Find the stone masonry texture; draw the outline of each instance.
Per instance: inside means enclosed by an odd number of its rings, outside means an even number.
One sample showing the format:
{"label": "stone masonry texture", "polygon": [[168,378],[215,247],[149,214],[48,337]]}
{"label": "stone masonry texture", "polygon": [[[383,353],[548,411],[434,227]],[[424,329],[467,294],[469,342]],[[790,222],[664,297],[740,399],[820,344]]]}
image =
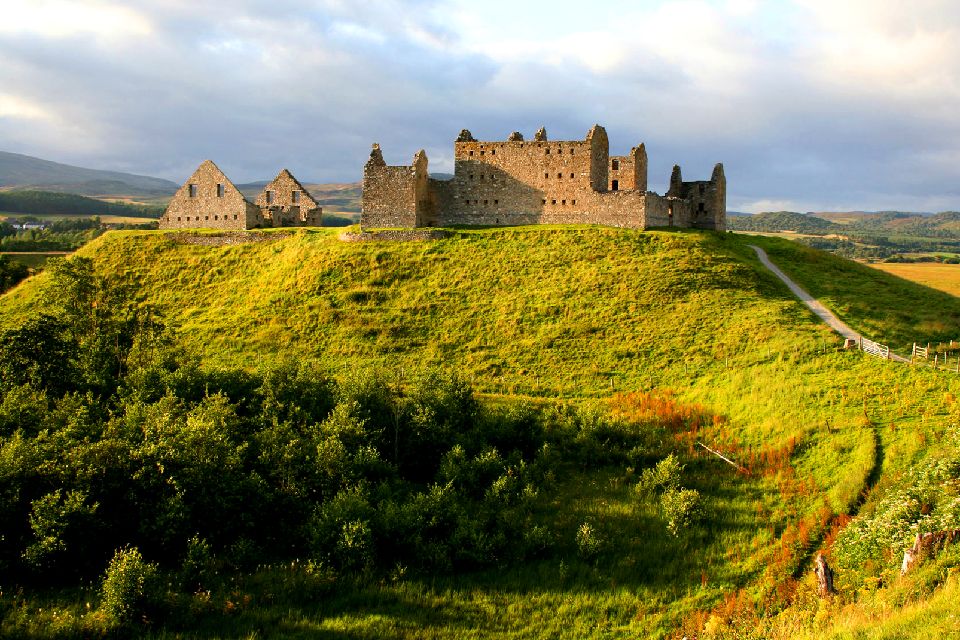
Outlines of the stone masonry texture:
{"label": "stone masonry texture", "polygon": [[206,159],[175,194],[159,222],[160,229],[187,229],[208,228],[226,230],[243,230],[268,227],[295,226],[320,226],[322,210],[306,189],[285,169],[261,192],[255,204],[248,201],[240,191],[212,161]]}
{"label": "stone masonry texture", "polygon": [[679,166],[674,169],[670,190],[664,197],[647,191],[647,155],[644,145],[635,146],[628,155],[610,157],[606,131],[596,124],[581,141],[550,141],[543,127],[528,142],[516,131],[505,141],[477,141],[467,129],[462,130],[454,143],[454,178],[445,181],[429,178],[426,155],[421,149],[409,166],[387,166],[379,146],[375,144],[364,170],[361,224],[366,227],[383,228],[462,225],[591,224],[637,228],[678,226],[725,230],[726,185],[722,165],[718,163],[709,181],[682,182]]}

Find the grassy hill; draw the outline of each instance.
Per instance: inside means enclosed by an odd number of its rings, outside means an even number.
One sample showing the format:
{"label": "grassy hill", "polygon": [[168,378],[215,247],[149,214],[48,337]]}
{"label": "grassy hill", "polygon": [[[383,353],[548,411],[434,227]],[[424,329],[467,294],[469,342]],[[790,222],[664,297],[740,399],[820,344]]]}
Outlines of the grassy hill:
{"label": "grassy hill", "polygon": [[[293,358],[311,361],[343,378],[358,370],[383,369],[399,390],[426,367],[458,372],[492,405],[553,407],[561,416],[571,408],[670,423],[653,451],[676,451],[687,462],[686,482],[704,495],[706,519],[686,538],[664,536],[657,504],[636,498],[636,469],[610,464],[569,466],[536,504],[536,517],[559,541],[542,555],[518,564],[453,575],[395,571],[392,577],[331,577],[295,563],[260,570],[217,588],[189,624],[188,635],[219,637],[328,634],[355,637],[582,637],[718,635],[738,625],[747,638],[761,617],[783,638],[800,629],[815,635],[817,602],[808,600],[810,554],[833,539],[850,514],[883,515],[885,495],[904,485],[908,469],[939,453],[929,443],[948,441],[960,380],[941,371],[897,366],[838,349],[839,342],[757,261],[747,242],[763,244],[775,262],[852,325],[899,346],[947,335],[960,319],[960,302],[951,297],[783,240],[696,232],[641,232],[590,227],[525,227],[454,231],[449,239],[429,242],[341,242],[331,230],[266,231],[261,242],[225,246],[191,244],[178,234],[112,231],[80,250],[105,277],[134,286],[138,299],[163,311],[184,348],[210,369],[248,369]],[[47,304],[50,275],[41,273],[2,297],[0,325],[11,327]],[[867,579],[888,575],[890,556],[872,557],[870,569],[838,563],[843,591],[838,602],[855,608]],[[951,624],[935,580],[923,573],[931,608],[910,613],[942,632]],[[743,475],[696,446],[698,441],[723,451],[751,469]],[[44,608],[82,620],[82,608],[51,595]],[[784,632],[772,614],[788,610],[798,626]],[[849,610],[837,634],[862,623]],[[877,606],[900,597],[898,592],[875,595]],[[245,592],[253,599],[236,610]]]}

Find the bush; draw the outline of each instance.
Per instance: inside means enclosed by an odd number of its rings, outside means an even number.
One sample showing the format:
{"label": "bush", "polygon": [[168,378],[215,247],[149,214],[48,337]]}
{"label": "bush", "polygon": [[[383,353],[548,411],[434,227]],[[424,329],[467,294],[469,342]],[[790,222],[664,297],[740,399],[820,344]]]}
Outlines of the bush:
{"label": "bush", "polygon": [[107,616],[119,623],[128,623],[149,613],[160,602],[157,566],[144,560],[139,550],[135,548],[118,549],[111,560],[103,578],[101,609]]}
{"label": "bush", "polygon": [[680,480],[684,467],[673,453],[662,460],[653,468],[646,469],[641,473],[641,478],[635,488],[637,494],[648,495],[656,491],[666,491],[679,489]]}
{"label": "bush", "polygon": [[586,560],[592,559],[599,555],[604,546],[604,541],[601,535],[597,532],[593,526],[585,522],[579,528],[576,535],[576,541],[579,553],[582,558]]}
{"label": "bush", "polygon": [[666,522],[666,527],[669,533],[676,537],[684,530],[696,523],[701,518],[700,497],[699,491],[680,488],[668,488],[661,496],[660,500],[663,517]]}

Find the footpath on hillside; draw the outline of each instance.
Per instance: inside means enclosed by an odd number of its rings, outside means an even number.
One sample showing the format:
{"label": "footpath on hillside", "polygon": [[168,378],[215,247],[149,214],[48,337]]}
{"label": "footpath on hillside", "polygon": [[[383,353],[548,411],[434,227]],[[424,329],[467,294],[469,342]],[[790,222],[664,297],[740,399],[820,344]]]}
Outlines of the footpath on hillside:
{"label": "footpath on hillside", "polygon": [[[819,301],[813,297],[799,286],[776,266],[769,258],[763,249],[754,245],[749,245],[756,253],[762,264],[784,282],[793,293],[813,312],[835,331],[845,338],[859,341],[863,339],[861,335],[839,319]],[[900,362],[909,362],[909,360],[891,352],[889,355],[890,359]]]}

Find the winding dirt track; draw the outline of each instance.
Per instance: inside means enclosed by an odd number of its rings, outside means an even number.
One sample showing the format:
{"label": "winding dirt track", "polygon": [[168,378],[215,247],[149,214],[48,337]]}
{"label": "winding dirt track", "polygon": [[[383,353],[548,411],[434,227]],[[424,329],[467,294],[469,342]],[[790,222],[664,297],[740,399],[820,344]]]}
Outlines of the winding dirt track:
{"label": "winding dirt track", "polygon": [[[835,331],[845,338],[859,340],[863,337],[840,320],[820,302],[800,287],[778,268],[769,258],[763,249],[754,245],[749,245],[756,253],[761,263],[783,281],[796,296],[813,312]],[[910,362],[906,359],[891,352],[890,359],[901,362]]]}

